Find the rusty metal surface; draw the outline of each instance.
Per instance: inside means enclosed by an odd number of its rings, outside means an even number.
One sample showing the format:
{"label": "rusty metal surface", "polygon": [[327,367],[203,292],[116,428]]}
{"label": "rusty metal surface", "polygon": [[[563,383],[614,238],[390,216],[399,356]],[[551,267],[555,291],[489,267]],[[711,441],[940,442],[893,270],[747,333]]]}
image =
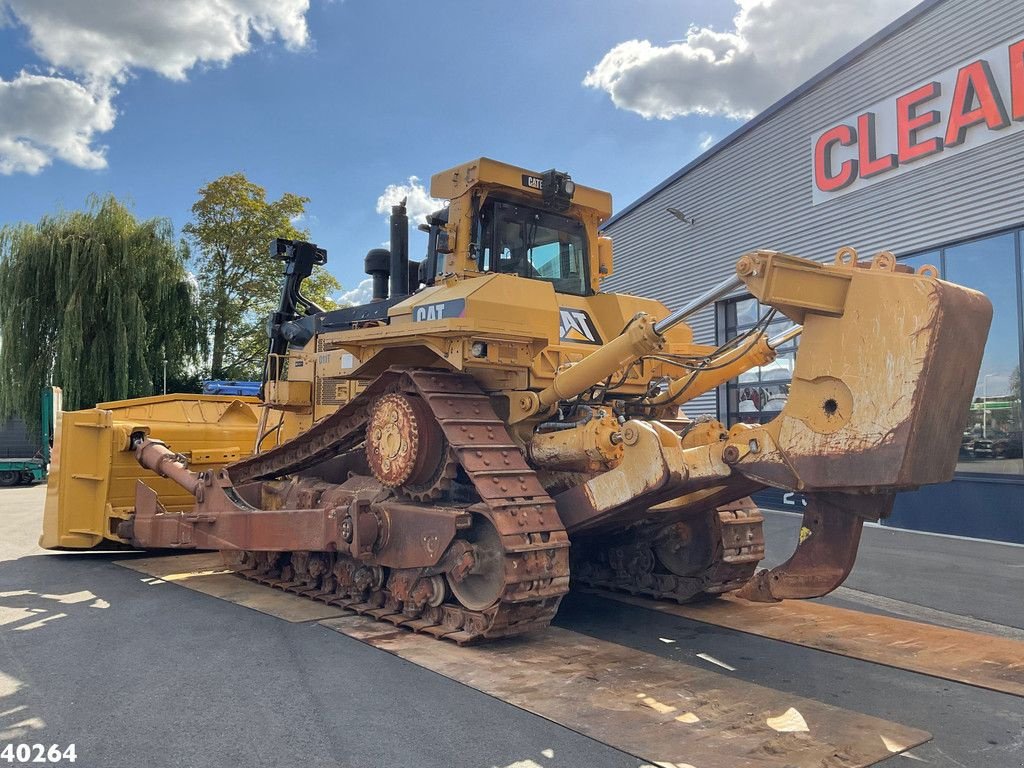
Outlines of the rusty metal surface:
{"label": "rusty metal surface", "polygon": [[610,592],[593,591],[603,597],[656,611],[785,642],[1018,696],[1024,696],[1024,643],[1016,640],[861,612],[809,601],[786,601],[779,603],[754,603],[731,596],[707,603],[678,605]]}
{"label": "rusty metal surface", "polygon": [[753,295],[804,325],[788,399],[782,411],[764,430],[772,434],[781,455],[765,454],[745,456],[738,469],[772,484],[791,485],[793,475],[810,489],[893,491],[952,479],[963,426],[950,414],[965,413],[972,397],[993,309],[982,293],[923,274],[896,273],[888,260],[875,258],[868,268],[857,268],[855,251],[844,249],[833,265],[814,263],[783,254],[761,251],[743,258],[757,267],[743,277]]}
{"label": "rusty metal surface", "polygon": [[[138,454],[154,469],[173,469],[177,481],[196,495],[196,508],[188,514],[166,514],[144,486],[140,486],[133,534],[137,545],[246,550],[246,564],[241,573],[247,578],[333,604],[344,605],[398,625],[463,644],[528,632],[547,626],[569,586],[568,539],[553,503],[490,402],[471,376],[433,371],[393,371],[373,384],[352,404],[294,440],[260,455],[256,463],[215,473],[192,473],[157,441],[144,440]],[[447,443],[446,454],[458,461],[482,502],[469,507],[427,507],[395,500],[387,490],[367,477],[353,477],[339,485],[308,478],[235,487],[239,476],[265,477],[292,472],[335,450],[343,450],[360,439],[366,413],[382,416],[383,425],[401,423],[392,439],[380,438],[397,457],[410,454],[413,424],[418,434],[440,433],[412,453]],[[417,481],[417,457],[399,472],[408,481]],[[474,541],[475,529],[492,526],[496,535]],[[471,605],[445,599],[449,591],[457,597],[472,595]],[[443,473],[452,462],[442,459],[438,464]],[[466,531],[458,541],[452,541],[458,529]]]}
{"label": "rusty metal surface", "polygon": [[353,617],[325,620],[322,624],[656,765],[694,765],[700,768],[788,768],[794,766],[819,766],[823,768],[855,768],[872,764],[930,739],[929,733],[746,682],[730,676],[668,660],[558,628],[550,628],[542,635],[522,640],[510,639],[482,649],[453,647]]}
{"label": "rusty metal surface", "polygon": [[688,516],[685,520],[669,526],[651,525],[624,533],[618,532],[592,540],[574,542],[572,579],[575,585],[585,585],[649,595],[657,598],[685,602],[738,589],[748,582],[764,555],[763,515],[750,498],[745,498],[704,513]]}
{"label": "rusty metal surface", "polygon": [[487,519],[498,532],[505,565],[503,587],[496,605],[482,612],[463,610],[466,619],[461,630],[443,635],[460,643],[530,632],[551,622],[569,581],[568,538],[554,505],[485,394],[471,376],[435,371],[409,371],[402,381],[428,404],[448,443],[483,502],[469,509]]}
{"label": "rusty metal surface", "polygon": [[840,586],[849,574],[855,562],[864,521],[887,515],[891,510],[895,494],[860,495],[837,493],[812,493],[807,495],[807,506],[804,512],[799,541],[794,553],[783,563],[769,570],[760,571],[737,594],[751,601],[770,602],[784,599],[820,597]]}
{"label": "rusty metal surface", "polygon": [[390,393],[380,398],[374,403],[366,430],[366,457],[374,475],[385,487],[394,488],[407,484],[420,485],[434,475],[442,459],[443,438],[436,421],[421,399],[398,393]]}
{"label": "rusty metal surface", "polygon": [[375,380],[356,398],[300,435],[275,448],[247,458],[229,465],[229,473],[234,484],[242,484],[257,480],[278,477],[316,465],[350,449],[363,440],[365,423],[369,417],[368,408],[373,401],[373,397],[383,392],[398,374],[387,372]]}

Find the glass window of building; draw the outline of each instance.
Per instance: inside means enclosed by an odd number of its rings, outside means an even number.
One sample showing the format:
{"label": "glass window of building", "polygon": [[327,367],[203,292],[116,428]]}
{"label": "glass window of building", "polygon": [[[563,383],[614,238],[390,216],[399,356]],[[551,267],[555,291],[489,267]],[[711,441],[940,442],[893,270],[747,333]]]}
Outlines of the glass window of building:
{"label": "glass window of building", "polygon": [[899,263],[913,268],[917,271],[921,267],[927,265],[933,266],[941,272],[942,258],[940,250],[932,250],[926,252],[920,253],[907,257],[899,259]]}
{"label": "glass window of building", "polygon": [[971,406],[964,418],[964,432],[957,469],[962,472],[1010,474],[1021,474],[1024,469],[1022,434],[1020,361],[1021,357],[1020,312],[1017,242],[1019,233],[1008,233],[973,241],[944,249],[944,278],[981,291],[987,295],[993,305],[993,317]]}
{"label": "glass window of building", "polygon": [[[798,339],[780,346],[775,360],[766,365],[748,370],[726,385],[727,421],[730,426],[738,422],[753,423],[767,423],[782,409],[788,397]],[[754,298],[729,301],[725,306],[726,340],[742,334],[754,326],[769,309],[764,307]],[[790,319],[776,314],[767,330],[769,337],[776,335],[792,325]]]}

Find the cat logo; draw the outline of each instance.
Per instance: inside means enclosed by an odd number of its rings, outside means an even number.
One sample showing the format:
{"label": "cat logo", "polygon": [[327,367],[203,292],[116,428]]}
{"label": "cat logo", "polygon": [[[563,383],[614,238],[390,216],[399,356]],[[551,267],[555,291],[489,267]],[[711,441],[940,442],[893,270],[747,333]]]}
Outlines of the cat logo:
{"label": "cat logo", "polygon": [[589,316],[585,311],[571,308],[560,308],[560,341],[594,344],[602,344],[601,338]]}
{"label": "cat logo", "polygon": [[456,299],[443,302],[438,302],[416,306],[413,311],[413,322],[425,322],[463,317],[465,316],[465,299]]}
{"label": "cat logo", "polygon": [[542,178],[526,174],[522,174],[522,186],[540,191],[543,191],[543,180]]}

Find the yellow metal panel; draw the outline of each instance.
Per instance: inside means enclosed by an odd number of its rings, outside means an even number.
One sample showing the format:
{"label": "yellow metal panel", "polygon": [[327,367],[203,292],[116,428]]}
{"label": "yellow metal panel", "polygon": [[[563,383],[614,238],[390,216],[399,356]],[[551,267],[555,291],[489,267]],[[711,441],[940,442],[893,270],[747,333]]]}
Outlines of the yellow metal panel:
{"label": "yellow metal panel", "polygon": [[267,402],[274,407],[282,407],[292,409],[311,406],[312,402],[312,381],[272,381],[267,383]]}
{"label": "yellow metal panel", "polygon": [[103,525],[110,474],[112,423],[111,411],[92,410],[57,414],[40,546],[50,549],[59,548],[91,548],[103,540]]}
{"label": "yellow metal panel", "polygon": [[[525,175],[535,177],[540,177],[542,173],[514,166],[487,158],[480,158],[432,175],[430,192],[433,197],[450,200],[464,194],[475,186],[485,184],[502,187],[541,199],[541,191],[524,185],[521,178]],[[610,216],[612,208],[611,195],[607,192],[577,184],[572,200],[573,205],[594,210],[604,219]]]}
{"label": "yellow metal panel", "polygon": [[142,479],[157,492],[162,505],[172,510],[190,509],[195,499],[173,482],[154,475],[138,465],[130,448],[130,435],[140,431],[166,442],[169,447],[209,470],[251,453],[255,441],[258,418],[255,398],[195,395],[170,395],[104,403],[93,409],[58,414],[40,545],[45,548],[92,548],[106,542],[121,542],[116,533],[117,521],[126,517],[134,506],[136,482]]}

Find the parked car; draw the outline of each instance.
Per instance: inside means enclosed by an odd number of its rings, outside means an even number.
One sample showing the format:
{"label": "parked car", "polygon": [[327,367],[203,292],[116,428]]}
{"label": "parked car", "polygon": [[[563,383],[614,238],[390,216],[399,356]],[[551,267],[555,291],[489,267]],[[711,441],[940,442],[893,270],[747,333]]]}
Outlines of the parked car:
{"label": "parked car", "polygon": [[999,458],[1004,458],[1011,459],[1024,457],[1024,443],[1021,432],[1010,433],[1003,437],[994,441],[993,447],[994,455]]}
{"label": "parked car", "polygon": [[970,453],[976,458],[982,457],[987,458],[994,457],[994,440],[985,438],[975,439]]}

